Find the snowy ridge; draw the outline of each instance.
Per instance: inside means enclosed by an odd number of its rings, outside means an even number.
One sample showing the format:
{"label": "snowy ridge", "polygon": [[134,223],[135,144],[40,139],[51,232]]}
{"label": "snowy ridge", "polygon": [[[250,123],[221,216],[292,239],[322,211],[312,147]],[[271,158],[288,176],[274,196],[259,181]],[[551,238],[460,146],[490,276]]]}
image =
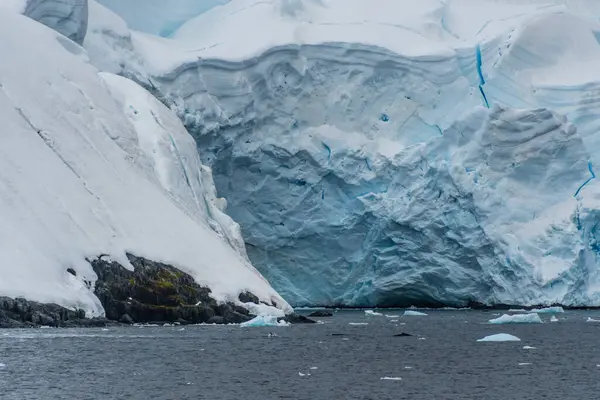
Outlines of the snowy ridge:
{"label": "snowy ridge", "polygon": [[[230,216],[241,224],[250,258],[291,303],[333,305],[464,305],[468,302],[533,304],[558,302],[569,305],[600,304],[596,232],[598,208],[594,163],[597,152],[598,81],[594,76],[598,64],[597,17],[600,13],[597,2],[478,0],[400,2],[389,0],[258,1],[234,0],[187,22],[168,39],[132,32],[131,47],[159,92],[167,98],[196,139],[202,160],[212,166],[218,191],[228,199]],[[123,57],[118,48],[114,59]],[[553,112],[566,114],[568,121]]]}
{"label": "snowy ridge", "polygon": [[[170,264],[192,275],[199,284],[209,286],[215,299],[239,302],[237,295],[246,290],[286,311],[291,309],[246,259],[237,225],[221,213],[226,203],[216,197],[209,170],[200,164],[194,145],[181,124],[166,108],[138,86],[121,78],[105,74],[100,77],[97,70],[88,63],[86,52],[81,47],[35,22],[13,13],[0,13],[0,36],[11,40],[0,40],[0,51],[11,63],[0,63],[0,113],[3,123],[0,152],[0,262],[3,266],[0,293],[12,297],[22,296],[34,301],[54,302],[67,307],[84,309],[89,316],[103,314],[102,305],[83,281],[95,282],[96,276],[86,259],[105,255],[128,267],[127,253]],[[77,277],[67,273],[66,268],[76,270]]]}

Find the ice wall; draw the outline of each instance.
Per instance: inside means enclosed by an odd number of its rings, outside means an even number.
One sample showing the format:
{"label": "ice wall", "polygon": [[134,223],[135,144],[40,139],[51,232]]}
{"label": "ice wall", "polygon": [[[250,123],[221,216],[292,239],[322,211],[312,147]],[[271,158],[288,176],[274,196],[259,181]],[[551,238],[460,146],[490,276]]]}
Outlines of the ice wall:
{"label": "ice wall", "polygon": [[87,30],[88,4],[88,0],[24,0],[25,6],[23,10],[23,14],[55,30],[71,39],[79,44],[82,44]]}
{"label": "ice wall", "polygon": [[251,261],[295,304],[400,305],[413,303],[462,305],[468,302],[599,304],[598,267],[595,241],[597,192],[594,168],[597,151],[597,84],[599,12],[596,2],[463,0],[399,2],[391,0],[267,1],[235,0],[186,22],[169,40],[132,32],[132,51],[138,56],[157,91],[172,105],[196,139],[202,160],[212,166],[218,192],[229,200],[228,213],[240,223]]}

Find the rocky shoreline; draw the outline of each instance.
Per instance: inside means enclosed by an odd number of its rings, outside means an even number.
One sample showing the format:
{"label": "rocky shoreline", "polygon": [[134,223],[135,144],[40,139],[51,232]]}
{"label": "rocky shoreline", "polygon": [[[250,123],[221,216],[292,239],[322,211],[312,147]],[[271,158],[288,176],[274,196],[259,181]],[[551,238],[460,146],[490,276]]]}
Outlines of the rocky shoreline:
{"label": "rocky shoreline", "polygon": [[[251,320],[254,316],[245,308],[231,302],[218,304],[210,295],[210,289],[197,284],[191,276],[169,265],[155,262],[128,254],[129,260],[134,267],[134,271],[130,271],[119,264],[101,257],[89,261],[98,277],[94,290],[105,310],[106,318],[85,318],[84,310],[70,310],[55,304],[44,304],[21,298],[0,297],[0,328],[29,328],[42,326],[61,327],[89,327],[120,326],[136,324],[177,324],[182,325],[206,323],[211,324],[237,324]],[[313,323],[316,322],[298,314],[291,314],[279,319],[292,323]],[[259,298],[248,291],[239,295],[240,301],[259,304]],[[75,272],[69,268],[68,272],[76,276]],[[277,304],[267,304],[273,306]]]}

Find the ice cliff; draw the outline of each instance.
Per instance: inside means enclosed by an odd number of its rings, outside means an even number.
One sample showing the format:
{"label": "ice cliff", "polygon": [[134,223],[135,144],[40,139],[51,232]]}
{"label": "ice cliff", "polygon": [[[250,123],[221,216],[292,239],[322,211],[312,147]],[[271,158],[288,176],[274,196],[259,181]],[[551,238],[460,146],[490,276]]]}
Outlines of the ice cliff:
{"label": "ice cliff", "polygon": [[[210,288],[212,298],[242,305],[237,295],[249,291],[260,300],[278,307],[275,313],[290,310],[288,305],[248,261],[238,225],[223,213],[226,203],[216,195],[210,168],[201,164],[195,144],[175,114],[144,89],[128,79],[99,71],[91,65],[85,49],[61,34],[65,25],[52,26],[58,33],[22,15],[22,5],[15,2],[0,10],[0,121],[0,296],[23,297],[33,301],[52,302],[68,308],[85,310],[88,316],[102,315],[104,311],[93,291],[97,277],[89,261],[100,257],[132,269],[127,254],[169,264],[191,275],[198,284]],[[79,2],[36,2],[41,15],[77,15]]]}
{"label": "ice cliff", "polygon": [[[113,53],[102,60],[132,60],[112,64],[113,72],[145,79],[163,101],[175,110],[196,140],[202,160],[212,167],[218,193],[228,199],[228,214],[241,225],[250,259],[292,304],[396,305],[421,304],[465,305],[469,302],[525,304],[552,303],[600,305],[598,246],[596,241],[598,193],[594,167],[598,154],[598,68],[600,64],[600,6],[594,1],[435,0],[404,2],[389,0],[234,0],[191,19],[165,38],[128,30],[125,23],[108,12],[88,30],[90,56]],[[174,16],[166,11],[164,21]]]}
{"label": "ice cliff", "polygon": [[79,44],[82,44],[87,30],[88,12],[88,0],[4,0],[0,6],[0,11],[4,9],[9,11],[21,13],[55,30],[71,39]]}

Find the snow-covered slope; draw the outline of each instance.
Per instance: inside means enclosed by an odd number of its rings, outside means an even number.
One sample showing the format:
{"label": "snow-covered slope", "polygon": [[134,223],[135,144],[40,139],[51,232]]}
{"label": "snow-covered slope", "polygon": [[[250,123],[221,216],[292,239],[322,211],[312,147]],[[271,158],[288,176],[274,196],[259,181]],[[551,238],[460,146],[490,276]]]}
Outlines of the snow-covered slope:
{"label": "snow-covered slope", "polygon": [[[187,21],[168,39],[137,32],[129,33],[122,22],[119,37],[129,38],[126,52],[116,45],[107,60],[139,59],[135,64],[120,63],[120,73],[146,77],[160,98],[172,104],[197,142],[202,160],[212,166],[218,192],[229,200],[228,213],[241,224],[250,259],[294,304],[338,304],[357,305],[423,303],[464,305],[467,301],[522,303],[600,304],[596,232],[598,192],[593,163],[599,156],[597,72],[600,65],[600,4],[594,0],[414,0],[234,0]],[[89,29],[90,43],[113,43],[101,29]],[[100,26],[115,26],[119,18],[107,13]],[[94,46],[85,44],[94,59]]]}
{"label": "snow-covered slope", "polygon": [[[0,12],[0,53],[5,61],[0,63],[0,202],[0,294],[85,309],[88,315],[102,314],[102,306],[84,281],[95,281],[96,276],[86,259],[105,255],[128,267],[127,253],[170,264],[192,275],[200,284],[210,286],[215,299],[237,301],[238,293],[248,290],[267,302],[273,301],[282,309],[289,310],[287,304],[246,259],[237,224],[221,212],[226,203],[216,197],[209,169],[201,165],[193,142],[177,118],[145,90],[126,79],[98,72],[89,62],[85,50],[65,37],[30,19],[13,12]],[[68,267],[76,271],[76,277],[67,272]]]}

